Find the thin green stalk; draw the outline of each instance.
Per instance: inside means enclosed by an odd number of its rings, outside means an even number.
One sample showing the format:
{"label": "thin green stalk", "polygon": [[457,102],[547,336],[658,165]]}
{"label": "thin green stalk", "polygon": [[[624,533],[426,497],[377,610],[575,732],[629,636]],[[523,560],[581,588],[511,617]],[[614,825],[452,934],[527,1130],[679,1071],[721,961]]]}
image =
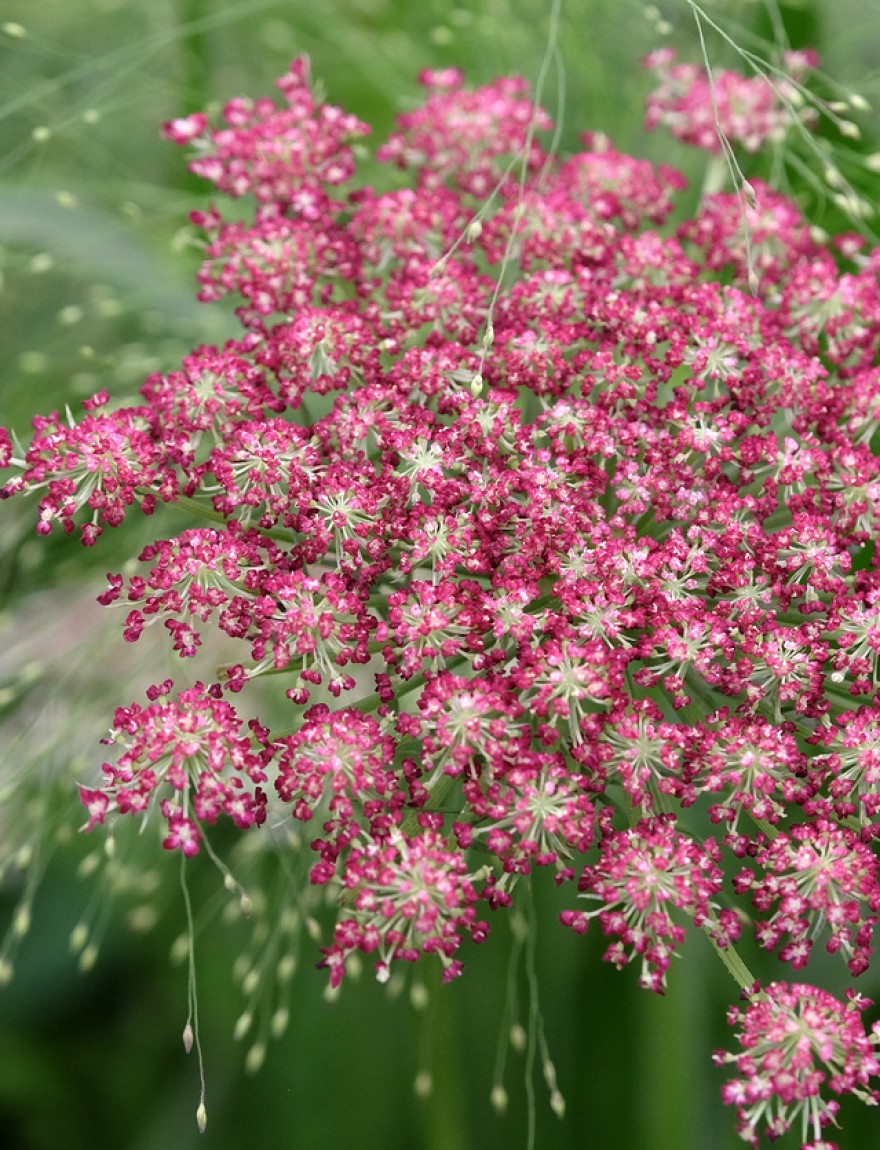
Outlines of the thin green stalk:
{"label": "thin green stalk", "polygon": [[[181,495],[176,498],[173,505],[199,518],[227,526],[231,522],[230,518],[204,503],[191,497]],[[292,533],[279,528],[263,528],[253,524],[251,529],[263,536],[289,545],[293,542]]]}
{"label": "thin green stalk", "polygon": [[725,947],[720,946],[712,936],[709,926],[704,926],[704,930],[714,950],[730,974],[742,990],[748,990],[755,984],[757,980],[745,963],[732,944]]}

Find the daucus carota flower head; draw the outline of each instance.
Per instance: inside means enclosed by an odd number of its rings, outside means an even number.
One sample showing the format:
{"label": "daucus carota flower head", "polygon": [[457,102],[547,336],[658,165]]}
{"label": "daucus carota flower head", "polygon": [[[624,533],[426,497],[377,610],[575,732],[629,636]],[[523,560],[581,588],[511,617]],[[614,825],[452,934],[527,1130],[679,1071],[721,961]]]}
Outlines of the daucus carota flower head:
{"label": "daucus carota flower head", "polygon": [[746,1006],[731,1009],[728,1020],[735,1026],[742,1051],[736,1055],[720,1051],[714,1056],[719,1065],[734,1065],[738,1075],[723,1087],[723,1100],[737,1109],[739,1136],[756,1147],[762,1132],[775,1139],[793,1127],[800,1132],[802,1150],[836,1150],[835,1144],[823,1140],[823,1131],[834,1122],[840,1105],[836,1097],[849,1093],[875,1105],[880,1103],[880,1094],[868,1085],[880,1070],[876,1049],[880,1043],[880,1028],[876,1025],[867,1033],[861,1014],[870,1003],[857,994],[844,1003],[816,986],[775,982],[753,992]]}
{"label": "daucus carota flower head", "polygon": [[[420,78],[429,93],[425,107],[399,117],[399,128],[380,149],[378,158],[418,171],[420,184],[430,187],[451,177],[459,190],[482,199],[492,192],[498,182],[509,175],[510,165],[499,163],[501,157],[518,157],[528,147],[525,161],[530,169],[540,168],[545,155],[533,134],[536,130],[547,131],[553,124],[543,109],[536,109],[530,99],[527,82],[517,77],[503,78],[488,86],[474,91],[464,90],[464,77],[453,69],[438,71],[425,71]],[[510,188],[515,187],[515,177],[509,180]]]}
{"label": "daucus carota flower head", "polygon": [[603,957],[620,968],[638,957],[641,961],[640,983],[651,990],[663,991],[671,958],[683,943],[688,918],[697,926],[707,926],[724,947],[737,937],[740,928],[735,915],[719,910],[716,898],[722,887],[723,873],[718,865],[719,850],[710,839],[700,845],[676,830],[673,818],[666,816],[640,821],[632,830],[607,832],[601,841],[599,862],[585,869],[578,883],[585,897],[601,904],[595,911],[564,911],[560,919],[579,934],[586,930],[589,918],[596,914],[606,935],[614,939]]}
{"label": "daucus carota flower head", "polygon": [[151,433],[147,408],[129,408],[109,414],[99,410],[106,401],[106,395],[87,407],[87,414],[79,424],[56,413],[33,420],[35,433],[24,460],[24,473],[7,482],[1,493],[7,496],[21,490],[42,491],[37,532],[47,536],[56,522],[68,533],[72,533],[77,515],[84,510],[91,513],[85,522],[80,522],[82,543],[93,545],[106,525],[119,526],[130,506],[137,501],[145,512],[151,512],[158,499],[171,500],[177,494],[176,474],[163,468],[162,452]]}
{"label": "daucus carota flower head", "polygon": [[163,844],[167,849],[179,848],[188,856],[197,853],[202,823],[211,824],[222,814],[228,815],[241,830],[265,822],[266,795],[260,784],[267,781],[266,767],[272,756],[267,731],[252,719],[246,726],[230,704],[199,683],[171,697],[172,685],[169,681],[149,689],[149,706],[118,707],[107,743],[123,748],[115,763],[104,763],[104,785],[99,789],[82,788],[81,798],[89,813],[89,829],[113,813],[146,814],[158,804],[170,830]]}
{"label": "daucus carota flower head", "polygon": [[826,925],[830,932],[826,950],[843,953],[854,976],[868,968],[871,952],[871,938],[880,903],[876,858],[870,848],[850,829],[821,821],[793,826],[788,833],[780,833],[758,850],[755,860],[759,868],[758,876],[745,869],[733,880],[737,892],[751,892],[755,906],[763,913],[775,906],[771,917],[759,920],[756,927],[760,944],[771,949],[784,942],[778,954],[796,970],[807,964],[815,935]]}
{"label": "daucus carota flower head", "polygon": [[[274,859],[282,825],[310,859],[284,897],[335,891],[337,913],[320,961],[336,987],[360,954],[371,956],[383,981],[394,965],[437,955],[446,980],[461,972],[466,941],[487,937],[480,911],[502,912],[544,873],[572,895],[561,921],[580,934],[597,918],[615,966],[638,965],[641,984],[661,992],[690,927],[701,928],[745,988],[754,983],[734,948],[749,918],[763,946],[800,971],[820,935],[857,976],[867,968],[880,897],[875,850],[880,831],[880,585],[873,545],[880,503],[880,461],[871,449],[877,423],[880,316],[876,253],[844,274],[789,200],[756,181],[750,198],[716,192],[683,224],[667,224],[682,177],[619,153],[602,137],[561,161],[540,139],[552,123],[518,78],[469,91],[455,71],[428,74],[425,106],[405,114],[377,157],[396,168],[382,189],[359,182],[353,146],[365,125],[312,95],[302,61],[280,83],[284,102],[233,100],[217,129],[201,113],[167,125],[168,138],[196,150],[191,166],[229,198],[255,197],[252,220],[210,206],[192,217],[207,235],[200,296],[238,295],[239,339],[193,351],[177,371],[151,375],[131,407],[96,396],[77,419],[37,418],[30,447],[0,430],[0,465],[12,473],[0,495],[39,495],[38,533],[80,524],[87,544],[138,504],[162,520],[134,563],[110,575],[99,601],[123,609],[122,634],[132,644],[157,620],[185,669],[223,644],[216,682],[151,688],[148,704],[118,708],[109,740],[120,752],[98,783],[81,787],[90,829],[121,814],[160,815],[165,850],[195,857],[223,815]],[[831,1091],[861,1090],[876,1068],[857,1014],[814,988],[773,984],[742,1012],[746,1050],[729,1093],[749,1141],[765,1115],[773,1135],[803,1111],[815,1140],[834,1111],[816,1092],[827,1065]],[[665,80],[651,115],[714,150],[718,127],[749,149],[778,133],[784,113],[750,82],[716,73],[714,95],[695,71],[657,56]],[[258,689],[275,689],[273,729],[249,715]]]}
{"label": "daucus carota flower head", "polygon": [[313,100],[307,60],[299,58],[277,83],[286,103],[280,106],[266,96],[256,100],[240,98],[229,101],[223,110],[224,126],[212,131],[203,113],[166,123],[163,134],[175,143],[195,146],[198,155],[191,165],[194,172],[215,183],[220,191],[235,198],[252,193],[259,202],[283,206],[307,218],[318,218],[324,206],[328,189],[344,183],[353,172],[354,163],[349,141],[367,133],[369,127],[336,107]]}
{"label": "daucus carota flower head", "polygon": [[756,152],[767,142],[777,142],[783,138],[793,122],[792,109],[803,106],[796,83],[805,72],[818,66],[818,57],[813,53],[789,53],[784,63],[788,72],[780,78],[759,76],[749,78],[728,69],[709,73],[699,65],[675,62],[675,53],[670,47],[652,52],[642,64],[657,75],[660,85],[648,96],[646,127],[653,128],[662,125],[681,140],[714,153],[721,153],[724,139],[740,144],[747,152]]}
{"label": "daucus carota flower head", "polygon": [[414,961],[424,954],[434,954],[441,960],[444,982],[461,974],[462,963],[454,957],[465,932],[481,942],[487,931],[486,924],[476,920],[476,893],[469,878],[467,862],[459,850],[450,847],[437,831],[426,827],[410,837],[395,832],[384,842],[373,842],[364,849],[354,849],[347,856],[343,880],[344,897],[351,900],[354,916],[337,922],[332,945],[326,948],[321,965],[331,971],[331,985],[338,985],[343,975],[346,956],[356,950],[377,955],[376,971],[380,981],[387,981],[392,959]]}

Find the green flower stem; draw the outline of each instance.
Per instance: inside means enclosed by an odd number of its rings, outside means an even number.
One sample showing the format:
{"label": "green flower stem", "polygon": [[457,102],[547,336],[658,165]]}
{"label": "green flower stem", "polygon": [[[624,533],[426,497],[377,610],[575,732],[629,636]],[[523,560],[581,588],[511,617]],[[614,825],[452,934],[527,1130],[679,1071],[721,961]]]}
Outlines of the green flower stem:
{"label": "green flower stem", "polygon": [[[426,683],[428,672],[421,672],[404,681],[405,687],[394,695],[398,699],[410,693],[416,688]],[[378,695],[372,695],[354,705],[366,713],[377,709],[380,704]],[[463,655],[458,655],[445,662],[442,670],[453,672],[467,663],[467,657]]]}
{"label": "green flower stem", "polygon": [[178,496],[174,501],[174,505],[187,512],[196,516],[210,521],[225,524],[229,523],[227,517],[201,502],[190,497],[184,496]]}
{"label": "green flower stem", "polygon": [[826,682],[824,690],[825,694],[836,702],[844,703],[850,708],[861,706],[870,701],[870,696],[861,695],[855,696],[851,694],[846,690],[837,687]]}
{"label": "green flower stem", "polygon": [[[379,693],[374,693],[346,704],[351,708],[366,714],[376,711],[382,703]],[[404,681],[404,688],[396,691],[394,700],[398,701],[418,688],[424,685],[427,680],[427,673],[419,673]],[[460,656],[450,661],[444,669],[451,670],[467,661],[464,656]],[[272,670],[263,673],[267,675],[273,674],[294,673],[296,669],[289,665],[279,671]],[[294,727],[282,732],[279,737],[295,734],[299,727]]]}
{"label": "green flower stem", "polygon": [[[173,501],[173,505],[199,518],[227,526],[233,520],[200,501],[191,497],[180,495]],[[253,526],[253,530],[266,537],[287,544],[293,542],[292,533],[279,528],[262,528],[258,526]]]}
{"label": "green flower stem", "polygon": [[[381,706],[382,701],[379,693],[374,693],[350,704],[365,715],[374,712]],[[413,675],[410,679],[405,681],[405,688],[395,692],[395,702],[425,684],[428,675],[423,672]]]}
{"label": "green flower stem", "polygon": [[685,682],[693,697],[707,709],[702,717],[717,712],[722,706],[729,706],[732,701],[728,698],[720,699],[697,672],[691,670],[685,673]]}
{"label": "green flower stem", "polygon": [[753,821],[760,831],[765,835],[768,840],[772,841],[777,835],[779,833],[774,826],[765,820],[761,819],[757,819],[751,816]]}
{"label": "green flower stem", "polygon": [[711,156],[706,165],[700,196],[701,202],[709,195],[725,190],[731,176],[729,160],[722,154]]}
{"label": "green flower stem", "polygon": [[740,956],[735,947],[731,944],[726,947],[721,946],[713,939],[709,926],[704,926],[703,928],[714,950],[730,974],[742,990],[748,990],[755,984],[757,980]]}
{"label": "green flower stem", "polygon": [[[440,810],[449,797],[458,779],[443,772],[436,780],[433,786],[429,788],[431,800],[428,810]],[[418,817],[421,812],[417,810],[412,810],[407,813],[401,825],[401,833],[406,838],[410,838],[418,830]]]}

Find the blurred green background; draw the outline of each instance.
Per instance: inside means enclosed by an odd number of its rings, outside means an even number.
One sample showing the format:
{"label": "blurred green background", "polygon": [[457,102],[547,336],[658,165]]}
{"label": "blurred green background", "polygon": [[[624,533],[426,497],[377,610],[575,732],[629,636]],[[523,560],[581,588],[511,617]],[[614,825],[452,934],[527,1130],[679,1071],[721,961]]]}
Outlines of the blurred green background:
{"label": "blurred green background", "polygon": [[[164,652],[124,649],[113,619],[92,604],[106,570],[116,570],[148,536],[142,521],[109,535],[91,552],[61,538],[36,543],[31,508],[3,506],[0,533],[0,838],[4,859],[1,909],[14,928],[0,959],[15,966],[15,978],[0,995],[0,1143],[15,1150],[153,1150],[202,1146],[454,1150],[527,1147],[531,1127],[540,1150],[726,1150],[737,1145],[709,1053],[729,1040],[723,1014],[736,989],[701,937],[692,940],[663,1000],[637,990],[632,970],[619,974],[601,962],[601,938],[578,939],[554,925],[560,902],[551,884],[535,883],[530,931],[535,953],[510,969],[511,922],[499,918],[487,946],[468,950],[466,976],[442,990],[426,972],[427,1006],[415,1009],[407,986],[395,997],[368,976],[346,985],[338,1002],[326,1002],[314,943],[304,938],[290,994],[290,1025],[255,1076],[242,1070],[247,1047],[231,1037],[245,1001],[231,974],[250,932],[219,914],[200,920],[196,947],[210,1120],[203,1140],[195,1130],[198,1070],[179,1040],[186,1016],[186,966],[169,959],[184,923],[175,859],[156,857],[153,842],[123,843],[125,881],[109,881],[99,839],[81,836],[72,782],[93,772],[112,709],[167,672]],[[0,422],[25,432],[32,413],[64,407],[105,386],[116,396],[134,395],[145,374],[174,367],[189,349],[236,333],[229,311],[195,304],[192,279],[199,260],[186,221],[207,190],[187,174],[181,152],[158,138],[161,121],[237,95],[266,93],[293,56],[306,51],[330,98],[373,124],[376,140],[419,98],[416,74],[423,68],[458,64],[474,84],[514,71],[535,78],[545,49],[549,0],[150,0],[5,0],[0,9]],[[684,0],[648,7],[625,0],[563,0],[559,69],[551,73],[544,104],[557,115],[564,90],[563,150],[576,148],[581,130],[604,130],[621,150],[682,166],[699,189],[704,159],[666,138],[643,133],[641,109],[651,81],[636,65],[641,56],[668,39],[685,59],[699,59],[695,24]],[[794,47],[818,47],[827,75],[880,107],[880,6],[876,0],[813,0],[772,6],[753,0],[719,0],[704,7],[746,48],[784,32]],[[508,1046],[512,1002],[528,1032],[537,986],[543,1027],[568,1110],[562,1122],[551,1112],[538,1058]],[[815,188],[817,172],[808,168],[788,178],[815,221],[831,231],[850,225]],[[878,148],[877,114],[860,117],[865,139],[841,160],[864,196],[873,199],[873,179],[860,160]],[[844,1150],[877,1144],[878,1114],[844,1106]],[[92,969],[80,974],[68,938],[85,915],[100,945]],[[194,905],[223,902],[220,876],[210,867],[191,867]],[[499,1038],[507,1052],[508,1111],[501,1117],[489,1105]],[[731,47],[711,32],[707,41],[716,67],[737,65]],[[30,930],[15,908],[32,904]],[[880,995],[876,973],[863,992]],[[416,1091],[430,1073],[433,1091]]]}

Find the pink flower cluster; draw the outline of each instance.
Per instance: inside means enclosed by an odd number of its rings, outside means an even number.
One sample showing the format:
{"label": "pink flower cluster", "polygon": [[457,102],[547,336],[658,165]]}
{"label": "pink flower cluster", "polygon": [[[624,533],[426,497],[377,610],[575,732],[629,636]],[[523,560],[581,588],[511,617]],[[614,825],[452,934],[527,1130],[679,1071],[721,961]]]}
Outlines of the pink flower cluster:
{"label": "pink flower cluster", "polygon": [[871,1033],[867,1034],[860,1015],[871,1003],[860,995],[850,994],[845,1005],[825,991],[810,985],[773,983],[762,990],[757,986],[745,1007],[731,1009],[729,1021],[740,1028],[738,1037],[744,1051],[735,1057],[722,1051],[715,1055],[718,1065],[733,1063],[739,1076],[723,1087],[724,1101],[737,1107],[739,1136],[757,1148],[761,1127],[774,1139],[786,1133],[797,1118],[801,1128],[802,1150],[834,1150],[834,1144],[824,1140],[822,1131],[835,1122],[840,1107],[836,1098],[824,1099],[819,1089],[826,1083],[835,1096],[850,1092],[872,1105],[880,1105],[880,1093],[868,1083],[880,1070],[877,1048],[880,1044],[880,1024],[875,1023]]}
{"label": "pink flower cluster", "polygon": [[88,830],[114,813],[147,815],[157,805],[169,827],[163,846],[190,856],[198,853],[203,824],[213,824],[222,812],[242,830],[265,822],[267,795],[260,785],[268,780],[266,769],[274,754],[266,730],[253,720],[247,725],[251,734],[242,734],[243,725],[233,707],[220,697],[220,691],[197,684],[179,693],[174,701],[170,700],[173,684],[168,681],[149,690],[150,705],[144,708],[136,704],[116,710],[108,744],[123,746],[115,764],[104,763],[104,786],[94,789],[81,787],[81,798],[89,813]]}
{"label": "pink flower cluster", "polygon": [[780,142],[793,122],[792,109],[804,106],[797,86],[804,75],[820,63],[815,52],[787,52],[782,62],[787,74],[779,77],[759,76],[748,78],[730,70],[719,70],[710,75],[699,65],[675,62],[675,51],[668,47],[652,52],[642,64],[656,74],[661,84],[648,96],[646,126],[651,130],[663,124],[676,138],[712,153],[721,153],[724,140],[741,145],[747,152],[754,153],[767,143]]}
{"label": "pink flower cluster", "polygon": [[[662,991],[671,957],[684,940],[686,929],[671,916],[673,910],[697,926],[707,926],[719,945],[726,947],[740,935],[740,924],[733,909],[719,910],[715,899],[724,884],[718,847],[710,838],[701,845],[675,829],[674,815],[641,820],[634,829],[607,832],[602,839],[598,863],[583,870],[578,887],[601,905],[597,912],[605,935],[617,937],[604,956],[619,969],[639,955],[642,961],[641,984],[654,991]],[[578,933],[586,932],[589,915],[579,911],[565,911],[560,920]]]}
{"label": "pink flower cluster", "polygon": [[[801,972],[819,939],[857,975],[870,965],[879,900],[876,848],[880,827],[880,574],[873,543],[880,527],[880,459],[872,449],[880,415],[880,255],[848,236],[838,252],[818,243],[792,203],[755,180],[753,204],[719,193],[674,230],[665,223],[683,179],[587,136],[585,150],[560,162],[540,142],[551,121],[515,79],[467,92],[457,72],[426,74],[427,104],[405,116],[378,156],[400,169],[387,192],[357,183],[351,142],[366,130],[355,118],[313,99],[301,61],[279,83],[285,103],[233,101],[216,129],[200,114],[168,125],[167,136],[196,150],[192,166],[227,196],[256,198],[254,218],[226,221],[220,205],[193,214],[208,235],[201,298],[237,293],[242,332],[223,347],[198,347],[175,372],[148,378],[137,407],[92,400],[79,421],[39,417],[29,447],[0,432],[0,463],[13,472],[1,494],[40,493],[39,532],[81,524],[85,544],[139,506],[173,528],[140,552],[141,573],[111,574],[100,602],[123,606],[126,641],[160,620],[173,651],[188,660],[218,632],[241,652],[213,685],[153,690],[149,706],[118,709],[102,785],[82,788],[90,827],[114,814],[159,812],[167,824],[164,847],[191,855],[221,814],[243,830],[265,822],[267,808],[309,830],[314,884],[339,890],[340,916],[322,962],[338,984],[353,953],[371,954],[383,979],[393,963],[436,954],[448,979],[461,971],[460,944],[487,937],[486,913],[509,906],[526,877],[547,868],[572,900],[561,921],[581,933],[597,918],[617,967],[639,960],[643,984],[660,992],[690,926],[701,927],[729,960],[745,923],[760,946]],[[815,1140],[836,1106],[819,1098],[826,1065],[832,1092],[861,1091],[878,1068],[855,1012],[815,987],[774,983],[741,1013],[745,1049],[728,1092],[748,1141],[765,1118],[773,1135],[804,1114]],[[749,80],[715,77],[723,129],[751,148],[778,129],[779,108],[761,105]],[[713,109],[692,73],[658,58],[667,75],[653,118],[704,115],[703,146],[715,147]],[[244,720],[226,698],[271,675],[290,714],[283,733]]]}

